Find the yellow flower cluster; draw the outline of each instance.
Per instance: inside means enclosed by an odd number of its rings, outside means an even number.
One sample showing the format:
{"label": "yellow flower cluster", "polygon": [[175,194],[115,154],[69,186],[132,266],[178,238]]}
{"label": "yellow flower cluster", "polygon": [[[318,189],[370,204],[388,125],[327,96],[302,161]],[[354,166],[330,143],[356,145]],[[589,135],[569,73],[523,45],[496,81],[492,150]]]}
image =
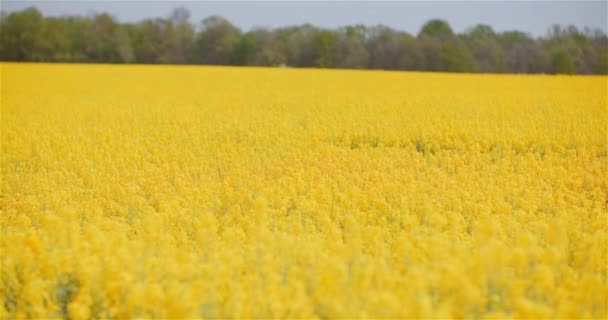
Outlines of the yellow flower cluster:
{"label": "yellow flower cluster", "polygon": [[606,317],[608,313],[608,262],[607,77],[492,75],[213,67],[8,64],[1,66],[1,245],[0,318],[215,318],[328,318],[379,317],[532,318]]}

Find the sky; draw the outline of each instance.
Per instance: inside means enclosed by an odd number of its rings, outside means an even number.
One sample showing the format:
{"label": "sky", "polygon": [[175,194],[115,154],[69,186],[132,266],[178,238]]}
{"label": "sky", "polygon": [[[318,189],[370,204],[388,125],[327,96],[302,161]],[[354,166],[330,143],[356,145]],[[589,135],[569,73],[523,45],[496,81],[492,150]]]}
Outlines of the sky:
{"label": "sky", "polygon": [[56,16],[63,15],[87,15],[104,12],[109,13],[122,22],[135,22],[146,18],[167,17],[173,8],[180,6],[188,8],[191,13],[191,21],[196,24],[209,15],[221,15],[243,30],[249,30],[254,27],[277,27],[307,23],[322,27],[332,28],[353,24],[375,25],[383,24],[393,28],[417,34],[423,24],[430,19],[437,18],[446,20],[456,32],[462,32],[479,23],[490,25],[495,31],[516,30],[523,31],[536,36],[544,36],[553,24],[573,25],[579,28],[588,27],[592,29],[599,29],[606,33],[608,28],[608,0],[589,1],[429,1],[373,2],[338,1],[283,1],[279,2],[245,1],[108,1],[36,1],[0,0],[1,11],[10,12],[34,6],[41,10],[44,15]]}

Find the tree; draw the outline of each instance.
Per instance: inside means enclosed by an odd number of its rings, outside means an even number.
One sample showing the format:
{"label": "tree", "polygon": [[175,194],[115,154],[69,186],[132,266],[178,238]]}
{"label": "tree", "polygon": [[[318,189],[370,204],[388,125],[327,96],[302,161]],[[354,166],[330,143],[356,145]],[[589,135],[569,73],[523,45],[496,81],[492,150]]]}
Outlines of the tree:
{"label": "tree", "polygon": [[134,51],[131,40],[129,34],[125,28],[119,27],[116,32],[116,48],[118,55],[120,61],[126,63],[130,63],[135,61],[135,56]]}
{"label": "tree", "polygon": [[348,26],[339,30],[338,33],[338,42],[335,59],[337,68],[348,68],[353,69],[366,68],[368,64],[369,55],[365,46],[366,27],[362,25],[355,26]]}
{"label": "tree", "polygon": [[594,72],[597,73],[604,74],[608,74],[608,47],[603,47],[598,54],[598,57],[594,67]]}
{"label": "tree", "polygon": [[565,49],[561,49],[554,52],[552,57],[553,71],[556,73],[568,74],[572,74],[576,73],[576,69],[571,57],[569,53]]}
{"label": "tree", "polygon": [[68,17],[64,19],[68,22],[69,26],[68,36],[70,45],[70,61],[77,62],[85,62],[90,61],[88,54],[89,42],[91,38],[92,29],[91,26],[91,20],[84,17]]}
{"label": "tree", "polygon": [[65,19],[57,18],[45,18],[42,24],[42,29],[34,50],[31,54],[34,61],[70,61],[71,59],[70,41],[68,31],[70,27]]}
{"label": "tree", "polygon": [[595,30],[592,32],[590,31],[587,33],[592,42],[596,52],[597,56],[594,61],[590,62],[593,66],[593,73],[608,74],[608,36],[599,30]]}
{"label": "tree", "polygon": [[454,34],[451,28],[447,22],[443,20],[438,19],[434,19],[425,23],[421,29],[418,36],[420,37],[441,38],[453,38]]}
{"label": "tree", "polygon": [[516,73],[543,73],[550,72],[550,63],[549,58],[538,43],[528,35],[522,32],[516,31],[506,31],[498,35],[498,39],[505,52],[507,69],[509,72]]}
{"label": "tree", "polygon": [[139,26],[139,31],[141,34],[141,46],[139,55],[142,63],[170,63],[174,61],[173,50],[174,35],[172,23],[168,20],[160,18],[144,20]]}
{"label": "tree", "polygon": [[466,34],[465,33],[462,37],[467,46],[472,53],[477,70],[481,72],[502,72],[506,71],[506,59],[504,51],[499,42],[495,33],[490,26],[480,24],[469,30]]}
{"label": "tree", "polygon": [[201,22],[202,26],[202,30],[197,39],[198,58],[197,60],[205,64],[220,65],[225,65],[229,64],[235,47],[238,44],[240,31],[228,21],[218,16],[212,16],[205,19]]}
{"label": "tree", "polygon": [[369,67],[373,69],[396,69],[403,50],[399,41],[397,33],[392,29],[382,25],[371,27],[368,31],[367,52],[368,50],[370,58],[369,61]]}
{"label": "tree", "polygon": [[231,64],[244,66],[245,65],[251,65],[254,63],[256,55],[255,54],[256,49],[255,44],[255,37],[253,33],[246,33],[241,35],[238,42],[235,46],[233,51],[232,56]]}
{"label": "tree", "polygon": [[470,51],[459,38],[455,36],[449,24],[442,20],[435,19],[428,22],[424,25],[418,35],[419,40],[426,59],[426,70],[439,71],[464,72],[469,72],[475,70],[475,65],[473,57]]}
{"label": "tree", "polygon": [[95,15],[90,26],[91,30],[89,41],[87,41],[87,50],[90,61],[99,62],[121,62],[121,58],[118,49],[118,36],[119,26],[113,17],[105,13]]}
{"label": "tree", "polygon": [[174,9],[170,16],[170,22],[171,20],[173,34],[171,36],[171,46],[172,62],[181,64],[189,63],[193,60],[194,48],[193,46],[195,33],[193,25],[189,22],[190,14],[189,10],[183,7],[179,7]]}
{"label": "tree", "polygon": [[405,33],[400,33],[400,37],[403,47],[403,51],[400,56],[397,69],[408,70],[423,70],[426,63],[426,60],[421,47],[416,38],[409,34],[404,32]]}
{"label": "tree", "polygon": [[261,28],[257,28],[249,32],[252,34],[255,48],[255,56],[253,64],[263,66],[279,66],[287,63],[286,49],[284,43],[278,40],[277,32]]}
{"label": "tree", "polygon": [[468,49],[464,46],[457,42],[453,41],[449,41],[441,45],[438,57],[441,71],[458,72],[470,72],[474,71],[475,67],[474,61]]}
{"label": "tree", "polygon": [[3,46],[2,59],[16,61],[36,61],[36,57],[40,56],[37,52],[39,51],[42,38],[42,34],[44,19],[41,13],[35,7],[31,7],[19,12],[12,13],[2,20],[2,40]]}
{"label": "tree", "polygon": [[318,30],[314,36],[314,43],[316,56],[315,63],[316,67],[326,68],[334,66],[334,58],[336,47],[337,41],[336,37],[332,31],[326,30]]}
{"label": "tree", "polygon": [[446,21],[435,19],[427,21],[416,36],[381,25],[370,27],[360,25],[348,26],[335,29],[322,29],[309,24],[272,29],[257,28],[243,33],[226,19],[218,16],[212,16],[202,20],[198,30],[190,21],[190,11],[178,6],[164,18],[147,19],[134,23],[119,23],[111,16],[105,13],[86,16],[45,17],[34,7],[8,14],[0,11],[0,59],[11,61],[43,61],[121,63],[158,63],[273,66],[288,65],[297,67],[352,68],[462,72],[565,73],[608,74],[608,36],[600,30],[580,29],[573,26],[553,26],[544,37],[535,38],[520,31],[494,32],[490,26],[479,24],[457,35]]}
{"label": "tree", "polygon": [[414,70],[421,69],[425,61],[423,53],[415,38],[409,34],[404,32],[398,32],[385,26],[380,25],[368,29],[367,36],[367,48],[369,55],[369,68],[376,69],[395,70],[393,69],[404,70]]}
{"label": "tree", "polygon": [[287,64],[291,66],[306,67],[312,67],[316,66],[316,59],[318,59],[314,37],[317,31],[316,28],[309,24],[304,25],[277,29],[276,33],[277,35],[277,40],[284,49],[287,60]]}

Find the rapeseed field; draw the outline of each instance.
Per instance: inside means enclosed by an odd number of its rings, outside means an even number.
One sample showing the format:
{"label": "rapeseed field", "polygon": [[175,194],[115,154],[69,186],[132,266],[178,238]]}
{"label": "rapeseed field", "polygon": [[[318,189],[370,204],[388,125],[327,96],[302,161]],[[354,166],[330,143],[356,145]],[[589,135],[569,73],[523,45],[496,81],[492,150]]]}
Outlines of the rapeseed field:
{"label": "rapeseed field", "polygon": [[46,318],[82,319],[185,318],[605,318],[608,314],[608,175],[607,171],[608,77],[573,76],[469,75],[430,73],[176,66],[129,66],[2,63],[1,68],[1,140],[0,257],[1,261],[0,314],[1,319]]}

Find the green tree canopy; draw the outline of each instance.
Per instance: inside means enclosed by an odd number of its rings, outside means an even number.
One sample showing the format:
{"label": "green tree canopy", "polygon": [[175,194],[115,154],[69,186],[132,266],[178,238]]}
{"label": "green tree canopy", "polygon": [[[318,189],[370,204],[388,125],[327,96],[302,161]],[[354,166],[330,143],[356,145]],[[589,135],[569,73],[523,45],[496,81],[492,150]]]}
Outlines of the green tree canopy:
{"label": "green tree canopy", "polygon": [[462,33],[455,33],[446,20],[433,19],[424,24],[416,36],[381,25],[373,26],[353,25],[334,29],[320,28],[307,24],[277,28],[257,28],[242,32],[228,20],[219,16],[211,16],[204,19],[196,26],[190,22],[190,13],[186,8],[177,7],[166,16],[147,19],[132,23],[122,23],[105,13],[88,16],[44,17],[38,9],[32,7],[24,10],[0,15],[0,59],[7,61],[84,62],[113,63],[143,63],[282,66],[336,68],[470,72],[556,73],[608,74],[608,37],[602,31],[577,28],[573,26],[552,26],[545,36],[536,38],[521,31],[497,32],[487,25],[478,24]]}

